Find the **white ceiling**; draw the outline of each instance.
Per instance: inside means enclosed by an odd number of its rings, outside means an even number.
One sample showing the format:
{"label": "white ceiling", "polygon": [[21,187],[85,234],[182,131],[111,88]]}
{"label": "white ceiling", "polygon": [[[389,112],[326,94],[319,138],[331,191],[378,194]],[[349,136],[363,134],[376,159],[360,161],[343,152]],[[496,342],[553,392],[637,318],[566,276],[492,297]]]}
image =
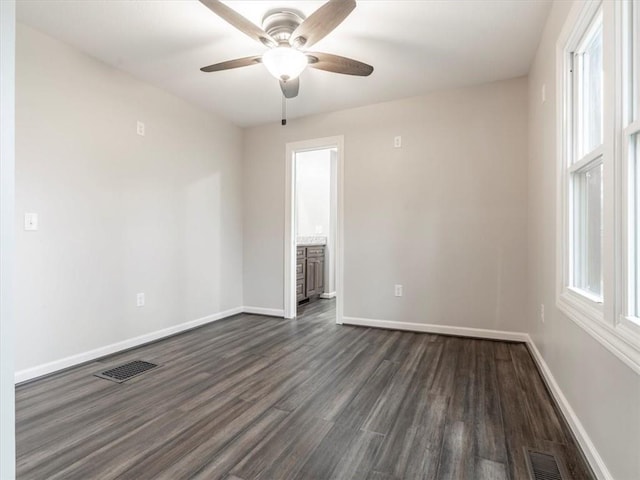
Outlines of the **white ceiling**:
{"label": "white ceiling", "polygon": [[[300,96],[287,102],[288,118],[292,118],[419,95],[435,89],[475,84],[526,75],[533,58],[549,8],[551,0],[360,0],[351,15],[328,36],[313,46],[312,50],[344,55],[370,64],[376,68],[370,77],[355,77],[308,69],[300,76]],[[260,65],[222,72],[202,73],[199,67],[238,57],[260,54],[266,49],[229,25],[195,0],[18,0],[18,20],[76,47],[92,56],[229,119],[239,126],[250,126],[280,120],[281,94],[277,81]],[[325,2],[319,1],[238,1],[225,2],[259,26],[265,12],[278,7],[289,6],[309,15]]]}

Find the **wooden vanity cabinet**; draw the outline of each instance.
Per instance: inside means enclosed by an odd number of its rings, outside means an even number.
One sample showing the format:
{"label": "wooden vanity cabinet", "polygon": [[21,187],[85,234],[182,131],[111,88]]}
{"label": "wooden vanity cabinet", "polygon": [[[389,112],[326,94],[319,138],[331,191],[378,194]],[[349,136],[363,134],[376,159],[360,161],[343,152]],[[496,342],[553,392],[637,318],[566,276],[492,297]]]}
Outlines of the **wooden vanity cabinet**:
{"label": "wooden vanity cabinet", "polygon": [[324,246],[297,246],[297,252],[296,275],[296,294],[298,303],[315,300],[324,292]]}

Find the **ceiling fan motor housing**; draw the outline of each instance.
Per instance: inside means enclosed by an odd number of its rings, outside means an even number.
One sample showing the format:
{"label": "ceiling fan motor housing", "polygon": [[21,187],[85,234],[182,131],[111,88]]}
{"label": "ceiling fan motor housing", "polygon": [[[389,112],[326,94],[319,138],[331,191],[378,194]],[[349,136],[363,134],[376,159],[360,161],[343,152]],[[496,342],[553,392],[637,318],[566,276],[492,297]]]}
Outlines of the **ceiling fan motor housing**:
{"label": "ceiling fan motor housing", "polygon": [[304,16],[297,12],[290,10],[283,10],[281,9],[268,12],[263,19],[263,29],[280,44],[289,42],[290,37],[295,30],[304,20]]}

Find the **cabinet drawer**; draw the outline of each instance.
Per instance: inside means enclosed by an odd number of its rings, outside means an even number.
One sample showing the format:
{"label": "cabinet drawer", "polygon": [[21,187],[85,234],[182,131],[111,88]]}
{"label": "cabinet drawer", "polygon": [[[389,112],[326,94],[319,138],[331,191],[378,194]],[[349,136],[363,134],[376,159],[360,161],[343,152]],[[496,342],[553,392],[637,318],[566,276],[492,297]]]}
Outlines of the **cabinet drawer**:
{"label": "cabinet drawer", "polygon": [[306,270],[305,265],[305,261],[303,260],[298,260],[297,264],[296,265],[296,278],[299,279],[303,279],[305,276],[305,272]]}
{"label": "cabinet drawer", "polygon": [[300,259],[305,257],[306,255],[306,247],[297,247],[297,259]]}
{"label": "cabinet drawer", "polygon": [[307,257],[314,257],[323,256],[324,254],[324,247],[320,246],[321,247],[307,247]]}

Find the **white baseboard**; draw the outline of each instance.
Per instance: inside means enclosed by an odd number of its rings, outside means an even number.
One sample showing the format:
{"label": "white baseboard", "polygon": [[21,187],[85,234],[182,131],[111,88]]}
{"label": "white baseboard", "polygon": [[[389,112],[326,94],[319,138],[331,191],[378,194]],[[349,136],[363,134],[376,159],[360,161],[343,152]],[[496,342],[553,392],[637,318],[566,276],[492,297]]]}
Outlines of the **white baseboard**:
{"label": "white baseboard", "polygon": [[278,309],[258,307],[245,306],[243,309],[243,313],[262,315],[278,317],[284,318],[284,309]]}
{"label": "white baseboard", "polygon": [[510,341],[527,342],[530,337],[525,333],[495,330],[464,327],[460,327],[440,325],[381,320],[350,317],[343,317],[343,324],[380,328],[429,333],[460,336]]}
{"label": "white baseboard", "polygon": [[545,361],[532,339],[528,336],[527,343],[534,359],[537,365],[562,412],[596,476],[598,479],[611,480],[614,478],[609,471],[578,417],[567,400]]}
{"label": "white baseboard", "polygon": [[320,298],[324,299],[328,299],[335,298],[336,296],[336,292],[334,291],[335,292],[330,292],[321,294],[320,297]]}
{"label": "white baseboard", "polygon": [[22,370],[15,373],[15,384],[20,383],[61,370],[124,350],[135,347],[179,333],[205,324],[226,318],[244,312],[243,306],[231,309],[184,323],[153,332],[112,344],[57,360],[41,365]]}

